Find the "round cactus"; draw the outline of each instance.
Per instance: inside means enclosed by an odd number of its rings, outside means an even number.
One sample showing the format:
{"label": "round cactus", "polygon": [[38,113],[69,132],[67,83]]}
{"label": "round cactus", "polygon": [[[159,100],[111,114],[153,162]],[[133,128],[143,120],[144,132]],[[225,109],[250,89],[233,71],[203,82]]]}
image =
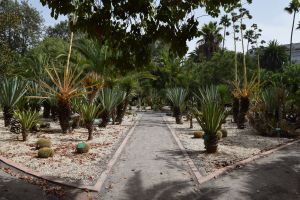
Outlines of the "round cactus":
{"label": "round cactus", "polygon": [[205,133],[201,131],[197,131],[192,134],[194,134],[194,138],[202,138],[204,134]]}
{"label": "round cactus", "polygon": [[228,131],[225,129],[221,129],[220,131],[222,132],[222,136],[223,138],[228,136]]}
{"label": "round cactus", "polygon": [[36,143],[36,149],[40,149],[46,147],[50,148],[51,146],[51,141],[48,139],[43,138],[39,139]]}
{"label": "round cactus", "polygon": [[46,158],[53,157],[54,153],[53,149],[46,147],[39,149],[38,153],[38,157],[41,158]]}
{"label": "round cactus", "polygon": [[82,143],[78,143],[76,146],[76,152],[79,153],[87,153],[90,149],[90,145],[84,142],[80,142]]}
{"label": "round cactus", "polygon": [[217,131],[216,135],[218,140],[221,140],[222,138],[222,131]]}

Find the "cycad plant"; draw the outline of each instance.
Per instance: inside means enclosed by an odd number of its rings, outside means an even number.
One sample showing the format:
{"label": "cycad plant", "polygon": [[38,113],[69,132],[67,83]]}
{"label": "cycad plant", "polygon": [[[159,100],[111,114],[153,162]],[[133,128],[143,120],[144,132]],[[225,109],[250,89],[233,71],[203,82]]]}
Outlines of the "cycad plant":
{"label": "cycad plant", "polygon": [[61,128],[63,133],[67,133],[70,129],[70,125],[71,105],[71,99],[78,96],[82,94],[81,88],[83,88],[81,84],[82,82],[80,78],[81,72],[75,70],[71,70],[67,65],[63,71],[62,77],[54,66],[52,69],[46,68],[46,71],[52,83],[53,84],[44,83],[46,82],[41,82],[41,86],[45,89],[46,96],[55,99],[55,102],[57,102],[58,115]]}
{"label": "cycad plant", "polygon": [[218,143],[217,132],[220,130],[223,119],[224,121],[225,115],[225,111],[224,107],[220,102],[218,95],[218,91],[217,91],[216,87],[211,87],[201,90],[200,91],[200,95],[196,95],[196,98],[198,102],[197,106],[194,109],[194,115],[197,121],[201,127],[205,134],[204,137],[204,142],[206,150],[209,153],[214,153],[217,151]]}
{"label": "cycad plant", "polygon": [[187,95],[188,93],[186,89],[182,88],[170,88],[169,90],[168,88],[166,95],[167,97],[170,101],[172,103],[173,115],[175,118],[177,124],[182,124],[182,113],[186,106],[186,101]]}
{"label": "cycad plant", "polygon": [[116,89],[104,88],[105,89],[101,90],[98,97],[99,107],[102,112],[101,115],[102,121],[100,125],[98,126],[102,127],[106,127],[112,114],[112,113],[117,106],[124,101],[125,97],[125,92],[123,92],[120,90]]}
{"label": "cycad plant", "polygon": [[27,141],[28,131],[37,125],[38,122],[39,124],[39,113],[36,111],[24,110],[22,111],[16,111],[14,112],[14,116],[19,122],[21,124],[22,130],[21,129],[22,137],[23,141]]}
{"label": "cycad plant", "polygon": [[5,78],[2,82],[0,86],[0,102],[3,110],[4,120],[5,127],[9,126],[11,119],[13,115],[14,109],[16,105],[24,95],[26,93],[27,89],[27,84],[23,81],[18,78],[14,78],[10,79],[9,78]]}
{"label": "cycad plant", "polygon": [[80,112],[83,123],[87,129],[88,131],[88,140],[92,140],[93,138],[93,123],[95,119],[99,113],[99,107],[93,104],[82,104],[81,107]]}

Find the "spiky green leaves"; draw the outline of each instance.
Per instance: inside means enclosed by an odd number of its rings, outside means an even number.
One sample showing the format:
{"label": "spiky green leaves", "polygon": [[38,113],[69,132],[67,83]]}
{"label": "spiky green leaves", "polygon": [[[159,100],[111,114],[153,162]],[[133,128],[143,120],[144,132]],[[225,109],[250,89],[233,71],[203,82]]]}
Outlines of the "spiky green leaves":
{"label": "spiky green leaves", "polygon": [[182,88],[169,88],[171,89],[167,89],[166,97],[167,95],[167,97],[171,102],[173,106],[174,107],[179,108],[181,112],[184,108],[186,104],[186,100],[187,96],[188,93],[186,89]]}

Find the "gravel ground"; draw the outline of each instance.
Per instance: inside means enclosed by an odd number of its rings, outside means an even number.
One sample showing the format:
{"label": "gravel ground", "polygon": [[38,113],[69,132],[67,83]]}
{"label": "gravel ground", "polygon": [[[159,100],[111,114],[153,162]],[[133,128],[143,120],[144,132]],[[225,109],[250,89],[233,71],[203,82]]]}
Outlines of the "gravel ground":
{"label": "gravel ground", "polygon": [[291,141],[291,139],[284,138],[266,137],[258,135],[255,130],[247,125],[247,129],[241,130],[235,128],[235,123],[234,125],[229,118],[226,123],[222,127],[228,130],[228,137],[224,138],[219,142],[218,149],[218,153],[214,154],[209,154],[205,153],[204,143],[203,139],[197,139],[193,138],[193,132],[201,130],[200,126],[194,121],[194,129],[189,129],[190,123],[184,119],[184,124],[181,125],[175,124],[175,118],[168,116],[164,117],[176,132],[183,145],[198,168],[202,174],[206,175],[218,169],[226,166],[231,165],[237,162],[245,159],[264,151],[271,149],[281,144]]}
{"label": "gravel ground", "polygon": [[[90,151],[85,154],[75,154],[75,148],[76,144],[87,139],[88,135],[86,129],[82,128],[74,130],[72,134],[61,134],[58,123],[51,122],[51,127],[49,132],[40,132],[36,134],[30,134],[26,142],[21,142],[21,135],[12,134],[3,126],[3,120],[0,120],[0,155],[12,160],[47,176],[52,176],[62,178],[66,181],[71,182],[75,182],[89,185],[93,185],[105,168],[107,163],[125,136],[127,131],[137,118],[138,116],[130,115],[126,116],[122,125],[109,125],[105,128],[95,128],[93,140],[86,142],[91,145]],[[43,159],[37,158],[37,151],[35,148],[35,142],[40,138],[47,138],[51,140],[52,144],[52,148],[55,152],[53,158]]]}

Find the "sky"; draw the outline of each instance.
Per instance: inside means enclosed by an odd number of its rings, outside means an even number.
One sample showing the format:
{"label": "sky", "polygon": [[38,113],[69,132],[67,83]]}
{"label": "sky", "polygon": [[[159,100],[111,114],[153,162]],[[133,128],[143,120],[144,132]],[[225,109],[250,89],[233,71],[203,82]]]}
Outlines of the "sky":
{"label": "sky", "polygon": [[[246,7],[254,18],[250,20],[244,22],[249,25],[256,23],[259,28],[263,30],[261,39],[268,41],[275,39],[281,44],[288,44],[290,40],[290,36],[292,21],[292,15],[290,15],[284,11],[284,7],[288,5],[290,1],[288,0],[253,0],[252,4]],[[43,7],[39,0],[29,0],[29,3],[39,11],[43,17],[47,26],[51,25],[52,26],[62,20],[66,20],[66,16],[61,16],[56,20],[50,16],[50,9],[47,7]],[[199,20],[199,29],[202,25],[211,21],[217,20],[210,17],[200,17]],[[226,48],[232,50],[233,48],[233,40],[231,35],[226,40]],[[300,30],[295,30],[293,39],[294,43],[300,42]],[[197,39],[197,38],[187,43],[189,47],[189,51],[195,50]],[[204,10],[197,10],[195,13],[196,16],[201,16],[205,14]],[[296,25],[300,20],[300,12],[296,18]],[[238,44],[238,50],[241,50],[241,44]]]}

